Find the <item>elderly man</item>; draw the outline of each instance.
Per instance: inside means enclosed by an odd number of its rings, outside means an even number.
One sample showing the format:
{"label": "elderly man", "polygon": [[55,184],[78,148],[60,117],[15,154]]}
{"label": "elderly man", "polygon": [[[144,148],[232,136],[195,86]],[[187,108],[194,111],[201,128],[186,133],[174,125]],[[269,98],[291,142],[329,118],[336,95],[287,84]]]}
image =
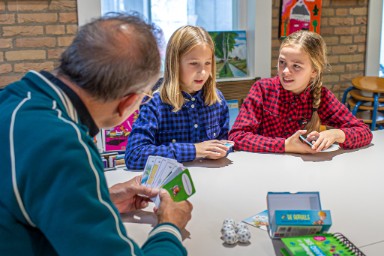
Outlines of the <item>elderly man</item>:
{"label": "elderly man", "polygon": [[62,55],[58,69],[51,73],[30,71],[21,80],[9,85],[0,92],[0,221],[0,255],[187,255],[181,241],[180,229],[184,228],[191,217],[192,205],[187,201],[175,204],[166,191],[160,191],[161,204],[156,211],[159,223],[150,233],[148,239],[141,248],[128,236],[118,213],[140,209],[147,206],[148,198],[160,192],[140,185],[140,176],[108,189],[104,175],[102,161],[92,139],[101,128],[118,125],[137,109],[145,94],[156,81],[160,66],[160,58],[154,28],[135,15],[114,15],[100,18],[81,27],[73,42]]}

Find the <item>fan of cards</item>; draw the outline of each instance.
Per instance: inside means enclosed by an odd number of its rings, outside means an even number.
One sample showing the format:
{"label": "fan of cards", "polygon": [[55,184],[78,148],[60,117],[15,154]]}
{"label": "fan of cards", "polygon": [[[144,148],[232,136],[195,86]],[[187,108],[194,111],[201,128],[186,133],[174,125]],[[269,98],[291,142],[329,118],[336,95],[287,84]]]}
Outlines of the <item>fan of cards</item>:
{"label": "fan of cards", "polygon": [[[159,156],[149,156],[145,166],[142,178],[142,184],[148,187],[155,188],[162,188],[168,191],[173,200],[177,202],[185,200],[195,193],[195,189],[189,170],[185,168],[182,164],[178,163],[176,160]],[[160,199],[158,195],[156,198],[151,198],[154,203],[158,207],[160,203]]]}
{"label": "fan of cards", "polygon": [[223,225],[221,230],[222,236],[222,238],[226,244],[232,245],[238,242],[243,243],[248,243],[251,237],[251,234],[246,224],[242,222],[237,223],[232,219],[228,218],[223,221]]}

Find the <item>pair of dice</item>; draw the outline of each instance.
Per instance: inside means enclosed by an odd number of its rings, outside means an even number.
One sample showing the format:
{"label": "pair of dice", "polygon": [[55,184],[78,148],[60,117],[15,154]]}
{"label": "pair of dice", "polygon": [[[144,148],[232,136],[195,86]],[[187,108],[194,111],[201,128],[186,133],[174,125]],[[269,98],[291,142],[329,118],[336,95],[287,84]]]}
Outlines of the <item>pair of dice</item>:
{"label": "pair of dice", "polygon": [[222,238],[226,244],[228,244],[232,245],[238,242],[243,243],[248,243],[251,237],[251,234],[246,224],[242,222],[237,223],[232,219],[228,218],[223,221],[222,230],[221,228]]}

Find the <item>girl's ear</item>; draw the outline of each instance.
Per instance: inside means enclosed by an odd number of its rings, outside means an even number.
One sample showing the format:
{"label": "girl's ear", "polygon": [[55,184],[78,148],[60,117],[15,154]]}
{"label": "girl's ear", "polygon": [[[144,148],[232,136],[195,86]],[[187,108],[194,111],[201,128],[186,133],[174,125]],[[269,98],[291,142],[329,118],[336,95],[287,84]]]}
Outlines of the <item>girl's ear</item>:
{"label": "girl's ear", "polygon": [[311,72],[311,77],[312,79],[316,77],[318,74],[317,70],[313,69],[312,74]]}

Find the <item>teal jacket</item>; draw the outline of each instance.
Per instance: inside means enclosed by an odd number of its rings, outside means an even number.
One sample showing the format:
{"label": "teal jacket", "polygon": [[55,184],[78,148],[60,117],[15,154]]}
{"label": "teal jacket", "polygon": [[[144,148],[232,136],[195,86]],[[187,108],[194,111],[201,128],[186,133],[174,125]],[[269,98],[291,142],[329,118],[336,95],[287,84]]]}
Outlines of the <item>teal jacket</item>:
{"label": "teal jacket", "polygon": [[127,234],[118,212],[110,199],[100,156],[92,138],[88,133],[88,127],[81,123],[76,110],[67,96],[61,90],[39,73],[31,71],[19,81],[8,86],[0,92],[0,240],[0,255],[148,255],[186,255],[187,253],[181,242],[181,235],[177,227],[170,224],[157,225],[151,232],[145,244],[140,248]]}

